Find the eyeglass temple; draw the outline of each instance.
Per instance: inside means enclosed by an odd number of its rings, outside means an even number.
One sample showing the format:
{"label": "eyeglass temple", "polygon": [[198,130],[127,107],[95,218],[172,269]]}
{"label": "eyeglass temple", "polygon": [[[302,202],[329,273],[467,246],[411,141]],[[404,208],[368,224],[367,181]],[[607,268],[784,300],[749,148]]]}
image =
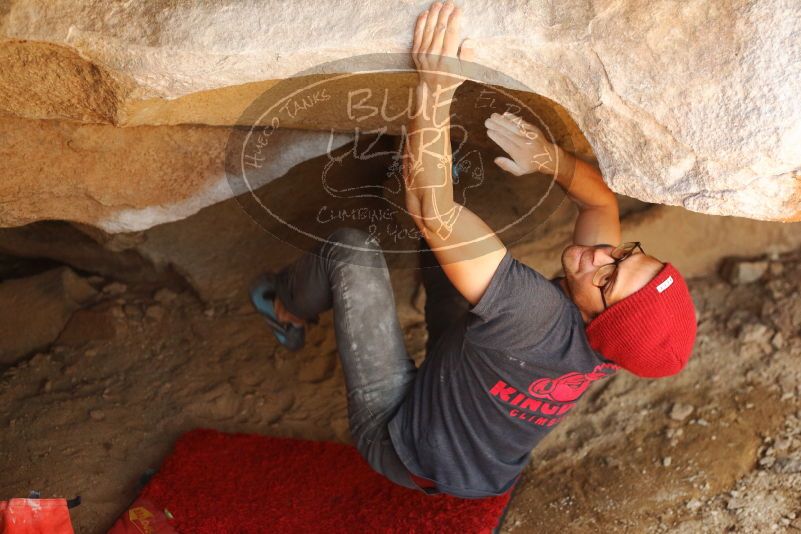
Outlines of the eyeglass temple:
{"label": "eyeglass temple", "polygon": [[[640,242],[626,242],[619,245],[612,251],[613,253],[619,249],[621,249],[627,253],[627,254],[632,252],[638,248],[644,253],[644,251],[641,246]],[[629,247],[623,248],[625,245],[632,245]]]}

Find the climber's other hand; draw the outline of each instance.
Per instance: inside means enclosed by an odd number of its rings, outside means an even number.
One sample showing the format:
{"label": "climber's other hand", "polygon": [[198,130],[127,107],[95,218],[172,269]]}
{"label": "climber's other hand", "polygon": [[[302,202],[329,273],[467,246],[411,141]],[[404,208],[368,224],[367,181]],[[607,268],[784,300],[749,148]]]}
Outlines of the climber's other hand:
{"label": "climber's other hand", "polygon": [[488,137],[501,147],[510,157],[497,157],[494,161],[503,170],[519,176],[535,172],[553,174],[562,169],[568,168],[571,156],[555,144],[549,141],[539,128],[525,121],[516,115],[507,112],[503,114],[493,113],[485,122]]}

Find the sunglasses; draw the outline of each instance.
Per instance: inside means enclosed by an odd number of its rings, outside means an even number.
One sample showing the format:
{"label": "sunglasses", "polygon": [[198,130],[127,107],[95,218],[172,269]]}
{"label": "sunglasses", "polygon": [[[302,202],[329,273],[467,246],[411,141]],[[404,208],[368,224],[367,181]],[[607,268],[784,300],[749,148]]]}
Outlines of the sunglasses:
{"label": "sunglasses", "polygon": [[[642,247],[640,242],[626,242],[613,249],[610,255],[615,261],[609,264],[604,265],[597,270],[592,280],[593,285],[599,288],[601,292],[601,297],[606,311],[607,307],[605,293],[615,281],[618,273],[618,265],[624,260],[635,253],[637,249],[644,254]],[[610,246],[606,244],[601,244],[594,247],[595,248]]]}

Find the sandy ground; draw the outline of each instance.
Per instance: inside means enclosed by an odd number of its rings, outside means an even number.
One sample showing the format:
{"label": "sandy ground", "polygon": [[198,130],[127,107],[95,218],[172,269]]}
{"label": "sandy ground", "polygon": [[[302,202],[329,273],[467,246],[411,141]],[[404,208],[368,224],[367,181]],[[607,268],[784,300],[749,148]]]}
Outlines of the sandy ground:
{"label": "sandy ground", "polygon": [[[176,293],[148,285],[124,287],[94,276],[92,283],[102,291],[90,307],[76,312],[54,346],[6,370],[0,379],[0,467],[0,495],[26,496],[34,488],[46,496],[83,496],[83,504],[72,512],[77,533],[104,532],[135,496],[137,480],[149,468],[157,468],[180,433],[196,427],[349,442],[343,379],[336,352],[330,313],[308,331],[308,348],[293,355],[278,345],[246,302],[208,308],[190,291]],[[766,281],[733,287],[714,276],[689,282],[701,316],[695,355],[685,372],[675,378],[656,381],[639,380],[622,373],[590,390],[582,405],[535,450],[506,517],[502,532],[689,532],[712,531],[759,532],[801,530],[801,340],[801,251],[773,261]],[[420,361],[426,333],[421,315],[405,330],[410,351]]]}

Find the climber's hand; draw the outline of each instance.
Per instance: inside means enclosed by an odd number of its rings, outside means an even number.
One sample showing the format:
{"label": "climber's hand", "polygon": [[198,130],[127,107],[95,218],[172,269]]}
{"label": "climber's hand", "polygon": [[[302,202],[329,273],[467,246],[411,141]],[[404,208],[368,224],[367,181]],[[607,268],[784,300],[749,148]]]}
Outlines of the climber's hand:
{"label": "climber's hand", "polygon": [[515,175],[520,176],[534,172],[550,174],[567,173],[572,167],[572,157],[557,145],[548,141],[540,129],[517,116],[508,112],[503,114],[493,113],[485,122],[488,136],[500,146],[511,158],[501,157],[495,158],[494,162],[502,169]]}
{"label": "climber's hand", "polygon": [[465,78],[461,62],[463,60],[468,61],[473,59],[472,43],[467,39],[460,45],[460,29],[461,9],[453,4],[452,0],[443,3],[436,1],[418,16],[415,26],[412,50],[411,54],[419,75],[420,83],[425,85],[432,94],[444,93],[451,96]]}

